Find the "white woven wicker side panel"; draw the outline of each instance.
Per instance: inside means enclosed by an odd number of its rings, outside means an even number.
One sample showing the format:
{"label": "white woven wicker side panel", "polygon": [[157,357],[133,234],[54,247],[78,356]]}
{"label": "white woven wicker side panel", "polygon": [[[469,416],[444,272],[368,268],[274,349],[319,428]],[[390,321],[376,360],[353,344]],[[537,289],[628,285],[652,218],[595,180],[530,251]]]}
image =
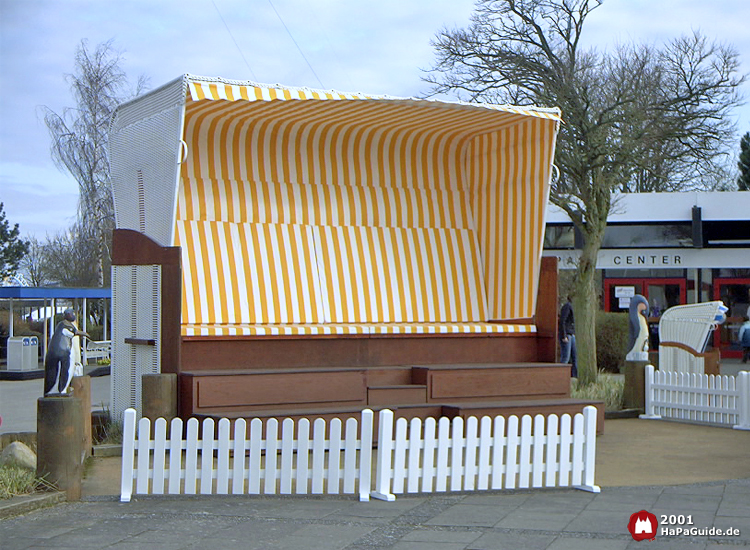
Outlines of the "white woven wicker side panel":
{"label": "white woven wicker side panel", "polygon": [[164,247],[173,245],[178,176],[180,164],[182,128],[184,112],[184,87],[180,81],[155,93],[146,95],[120,107],[113,119],[109,137],[109,153],[117,228],[135,230],[145,234]]}
{"label": "white woven wicker side panel", "polygon": [[134,360],[130,355],[131,346],[124,343],[124,338],[130,334],[132,321],[130,305],[133,301],[130,282],[133,276],[134,266],[112,266],[111,286],[112,290],[112,327],[111,386],[110,405],[112,417],[117,420],[135,399],[130,390],[130,374]]}
{"label": "white woven wicker side panel", "polygon": [[184,75],[178,78],[118,106],[111,124],[110,131],[116,131],[149,117],[184,103],[188,87],[188,79]]}
{"label": "white woven wicker side panel", "polygon": [[699,352],[703,352],[710,331],[715,325],[715,318],[723,302],[717,301],[675,306],[665,311],[662,316],[659,323],[659,333],[661,341],[680,342]]}
{"label": "white woven wicker side panel", "polygon": [[[160,372],[160,358],[161,344],[160,340],[161,324],[160,308],[161,298],[161,266],[114,266],[112,276],[113,310],[114,315],[112,337],[111,410],[114,418],[119,418],[126,409],[132,407],[141,412],[141,375]],[[156,341],[156,346],[125,344],[125,338],[133,338]]]}

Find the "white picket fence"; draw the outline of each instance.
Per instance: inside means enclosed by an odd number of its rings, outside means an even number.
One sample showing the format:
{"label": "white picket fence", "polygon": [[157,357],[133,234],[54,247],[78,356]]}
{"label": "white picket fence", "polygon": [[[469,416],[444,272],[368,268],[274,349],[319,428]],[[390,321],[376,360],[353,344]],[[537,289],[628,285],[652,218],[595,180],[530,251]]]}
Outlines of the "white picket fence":
{"label": "white picket fence", "polygon": [[719,376],[669,371],[657,371],[652,365],[647,365],[645,373],[645,413],[640,418],[652,419],[667,418],[671,419],[730,426],[736,429],[750,430],[750,372],[742,371],[736,376]]}
{"label": "white picket fence", "polygon": [[135,409],[125,410],[124,419],[121,501],[128,502],[134,494],[357,494],[360,500],[375,498],[394,500],[395,494],[539,487],[572,487],[599,493],[595,484],[596,408],[590,406],[573,418],[569,415],[531,416],[502,418],[470,417],[465,424],[461,417],[407,421],[399,418],[394,424],[393,411],[380,410],[377,449],[373,448],[373,411],[362,410],[360,422],[353,418],[347,419],[343,434],[341,420],[335,418],[327,425],[324,419],[315,419],[311,436],[309,419],[283,419],[279,438],[279,421],[272,418],[263,423],[259,419],[234,421],[234,430],[227,418],[219,420],[217,436],[213,419],[204,419],[201,427],[194,417],[184,427],[182,419],[172,419],[168,432],[165,418],[156,419],[153,428],[148,418],[137,421]]}
{"label": "white picket fence", "polygon": [[217,438],[214,419],[204,419],[199,434],[199,421],[194,418],[188,419],[185,433],[181,418],[172,419],[168,436],[166,419],[160,418],[155,421],[153,433],[149,418],[140,418],[136,439],[136,411],[130,407],[124,413],[121,501],[128,502],[131,497],[135,480],[135,494],[293,494],[324,494],[324,485],[328,494],[359,494],[361,500],[369,500],[371,471],[373,411],[363,410],[360,423],[354,418],[347,419],[343,436],[341,419],[332,419],[326,439],[326,421],[320,418],[315,420],[310,438],[310,420],[302,419],[296,423],[291,419],[283,419],[279,438],[279,420],[272,418],[267,420],[264,434],[261,419],[234,421],[234,437],[230,436],[231,424],[227,418],[219,419]]}
{"label": "white picket fence", "polygon": [[588,406],[571,420],[571,415],[536,415],[533,420],[528,414],[520,418],[511,415],[507,420],[502,416],[477,418],[469,417],[466,422],[461,418],[427,418],[423,424],[421,419],[398,419],[395,424],[395,437],[393,429],[394,414],[389,410],[380,411],[378,449],[374,497],[389,500],[395,499],[395,494],[508,489],[552,487],[573,487],[594,492],[601,491],[594,483],[596,443],[596,407]]}

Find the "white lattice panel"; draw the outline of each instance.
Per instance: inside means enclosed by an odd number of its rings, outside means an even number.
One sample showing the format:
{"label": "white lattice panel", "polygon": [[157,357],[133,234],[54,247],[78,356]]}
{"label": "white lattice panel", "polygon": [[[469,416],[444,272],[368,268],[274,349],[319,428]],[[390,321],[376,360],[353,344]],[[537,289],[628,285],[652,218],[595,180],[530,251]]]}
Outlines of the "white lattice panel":
{"label": "white lattice panel", "polygon": [[690,347],[700,354],[703,350],[710,330],[716,327],[716,317],[720,312],[723,305],[722,301],[715,301],[703,303],[675,306],[665,311],[660,320],[659,327],[660,341],[678,342]]}
{"label": "white lattice panel", "polygon": [[[113,311],[111,411],[114,418],[119,418],[128,407],[141,411],[141,380],[143,374],[160,373],[161,344],[160,340],[161,324],[160,308],[161,300],[161,266],[154,266],[113,266],[112,275]],[[125,338],[156,341],[156,346],[125,344]]]}
{"label": "white lattice panel", "polygon": [[182,149],[181,142],[186,84],[180,79],[138,99],[138,104],[127,103],[119,107],[111,125],[109,139],[109,152],[117,229],[135,229],[148,236],[163,246],[172,246],[178,178]]}

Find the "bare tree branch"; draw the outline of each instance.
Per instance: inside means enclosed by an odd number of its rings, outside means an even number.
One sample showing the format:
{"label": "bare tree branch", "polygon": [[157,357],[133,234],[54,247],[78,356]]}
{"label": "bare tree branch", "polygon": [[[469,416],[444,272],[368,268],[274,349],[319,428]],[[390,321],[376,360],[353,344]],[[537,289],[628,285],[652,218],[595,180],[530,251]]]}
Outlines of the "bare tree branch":
{"label": "bare tree branch", "polygon": [[108,262],[108,244],[114,224],[114,210],[106,148],[109,123],[116,107],[122,102],[142,92],[147,85],[146,78],[140,77],[134,90],[129,89],[126,75],[121,66],[123,60],[122,53],[114,49],[111,39],[90,50],[86,40],[82,40],[77,50],[75,60],[75,72],[66,76],[77,107],[64,109],[61,115],[46,107],[41,108],[51,139],[51,154],[58,168],[67,170],[79,184],[78,221],[93,231],[98,260],[98,282],[101,287],[104,281],[104,267]]}
{"label": "bare tree branch", "polygon": [[580,48],[586,17],[603,4],[603,0],[478,0],[468,29],[441,30],[432,42],[436,55],[435,67],[424,79],[432,85],[431,94],[454,93],[464,100],[560,107],[565,121],[559,131],[555,162],[560,169],[560,177],[552,186],[550,200],[566,212],[585,239],[576,277],[578,295],[574,302],[577,326],[580,316],[586,333],[581,335],[583,383],[596,379],[594,321],[596,295],[593,283],[597,257],[615,192],[675,190],[696,187],[716,187],[735,130],[729,113],[741,102],[737,90],[746,77],[738,75],[739,64],[737,52],[731,47],[712,43],[698,33],[679,38],[661,48],[647,45],[623,45],[608,53]]}

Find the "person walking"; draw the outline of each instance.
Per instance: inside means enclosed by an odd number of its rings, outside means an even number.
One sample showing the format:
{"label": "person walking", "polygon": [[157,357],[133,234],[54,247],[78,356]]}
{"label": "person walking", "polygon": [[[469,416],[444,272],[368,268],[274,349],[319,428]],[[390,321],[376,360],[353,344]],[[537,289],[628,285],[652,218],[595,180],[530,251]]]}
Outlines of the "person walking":
{"label": "person walking", "polygon": [[571,363],[571,376],[577,379],[577,360],[574,317],[572,305],[571,296],[568,294],[566,302],[561,309],[558,327],[560,346],[560,363]]}
{"label": "person walking", "polygon": [[748,308],[747,316],[745,318],[745,322],[741,326],[739,330],[738,337],[738,342],[742,348],[743,354],[742,359],[742,363],[747,363],[750,358],[750,308]]}

